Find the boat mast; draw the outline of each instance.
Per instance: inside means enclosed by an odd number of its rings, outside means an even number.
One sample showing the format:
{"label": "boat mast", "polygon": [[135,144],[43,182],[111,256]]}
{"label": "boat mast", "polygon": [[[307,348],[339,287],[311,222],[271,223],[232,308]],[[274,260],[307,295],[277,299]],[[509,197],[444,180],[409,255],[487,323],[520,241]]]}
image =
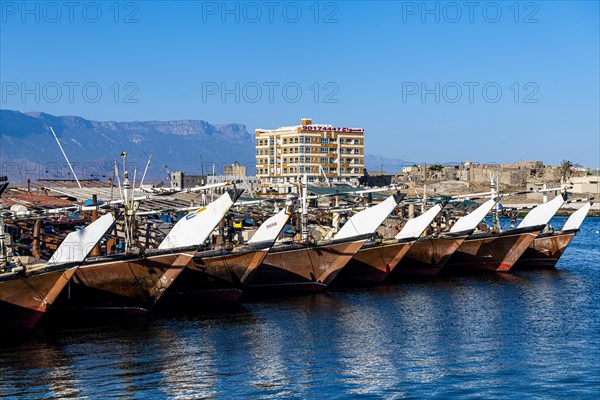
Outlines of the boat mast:
{"label": "boat mast", "polygon": [[307,174],[305,173],[302,177],[302,208],[301,221],[301,225],[302,241],[306,241],[308,237],[308,231],[307,222],[308,208],[307,199],[308,195],[307,186]]}
{"label": "boat mast", "polygon": [[130,185],[126,163],[127,152],[122,152],[121,154],[123,165],[123,173],[124,177],[122,191],[122,197],[124,201],[125,209],[124,229],[125,241],[125,250],[128,251],[130,250],[133,238],[133,230],[134,226],[133,221],[135,217],[135,210],[133,206],[134,202],[134,197],[131,192]]}
{"label": "boat mast", "polygon": [[149,158],[147,163],[143,174],[139,185],[139,189],[142,189],[142,186],[144,182],[147,172],[151,162],[152,157],[152,153],[149,157]]}
{"label": "boat mast", "polygon": [[82,188],[82,187],[69,160],[63,148],[60,143],[60,142],[55,133],[52,127],[50,127],[50,129],[67,163],[80,189]]}
{"label": "boat mast", "polygon": [[[499,211],[499,206],[497,201],[493,208],[492,215],[492,228],[499,232],[500,232]],[[490,174],[491,199],[497,200],[498,196],[496,188],[496,182],[494,178],[494,174]]]}
{"label": "boat mast", "polygon": [[[5,243],[5,238],[3,217],[0,217],[0,271],[4,271],[6,267],[8,259],[7,258],[7,253]],[[7,177],[3,175],[0,179],[0,211],[2,208],[2,195],[8,185]]]}

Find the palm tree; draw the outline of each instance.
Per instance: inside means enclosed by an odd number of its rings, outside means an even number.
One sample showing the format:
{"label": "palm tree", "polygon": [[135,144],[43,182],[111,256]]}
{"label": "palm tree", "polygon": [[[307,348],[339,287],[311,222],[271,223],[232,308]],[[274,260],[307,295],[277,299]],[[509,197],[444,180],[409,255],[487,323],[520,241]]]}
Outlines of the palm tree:
{"label": "palm tree", "polygon": [[564,159],[563,160],[560,164],[559,168],[561,172],[561,176],[562,182],[566,182],[567,179],[570,175],[573,164],[569,161]]}

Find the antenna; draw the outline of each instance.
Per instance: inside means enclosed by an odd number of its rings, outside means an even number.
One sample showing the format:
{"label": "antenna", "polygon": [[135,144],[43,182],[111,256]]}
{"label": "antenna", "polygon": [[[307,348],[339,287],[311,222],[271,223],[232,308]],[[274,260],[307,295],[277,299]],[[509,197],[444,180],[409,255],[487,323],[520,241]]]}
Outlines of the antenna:
{"label": "antenna", "polygon": [[62,146],[61,145],[59,140],[52,127],[50,127],[50,129],[67,163],[80,189],[82,187],[77,177],[69,160]]}

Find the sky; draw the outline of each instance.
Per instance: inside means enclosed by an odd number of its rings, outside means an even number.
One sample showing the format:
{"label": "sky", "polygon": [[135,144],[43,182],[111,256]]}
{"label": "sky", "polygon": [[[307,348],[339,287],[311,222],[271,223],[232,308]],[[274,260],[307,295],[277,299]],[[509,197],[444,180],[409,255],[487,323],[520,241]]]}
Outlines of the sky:
{"label": "sky", "polygon": [[590,167],[600,167],[600,13],[598,1],[565,2],[407,1],[398,2],[316,1],[199,2],[115,1],[37,2],[1,1],[0,6],[0,108],[24,111],[41,111],[57,115],[78,115],[88,119],[117,121],[199,119],[215,123],[243,123],[249,130],[294,125],[307,116],[315,123],[364,128],[366,153],[413,162],[507,162],[538,160],[555,165],[564,159]]}

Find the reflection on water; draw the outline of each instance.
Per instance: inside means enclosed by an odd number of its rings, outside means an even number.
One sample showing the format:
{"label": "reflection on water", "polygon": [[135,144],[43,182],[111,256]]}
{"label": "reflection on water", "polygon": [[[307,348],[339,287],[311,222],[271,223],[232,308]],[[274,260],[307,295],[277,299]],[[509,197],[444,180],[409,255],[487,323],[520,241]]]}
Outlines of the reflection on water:
{"label": "reflection on water", "polygon": [[[106,397],[156,398],[167,397],[186,398],[278,398],[353,397],[390,398],[404,397],[519,398],[596,398],[600,393],[600,234],[600,219],[588,218],[554,271],[523,271],[512,274],[491,274],[402,283],[370,289],[339,290],[322,295],[248,303],[233,312],[166,316],[140,326],[50,330],[22,340],[0,343],[0,398],[57,398]],[[565,222],[557,219],[555,227]]]}

